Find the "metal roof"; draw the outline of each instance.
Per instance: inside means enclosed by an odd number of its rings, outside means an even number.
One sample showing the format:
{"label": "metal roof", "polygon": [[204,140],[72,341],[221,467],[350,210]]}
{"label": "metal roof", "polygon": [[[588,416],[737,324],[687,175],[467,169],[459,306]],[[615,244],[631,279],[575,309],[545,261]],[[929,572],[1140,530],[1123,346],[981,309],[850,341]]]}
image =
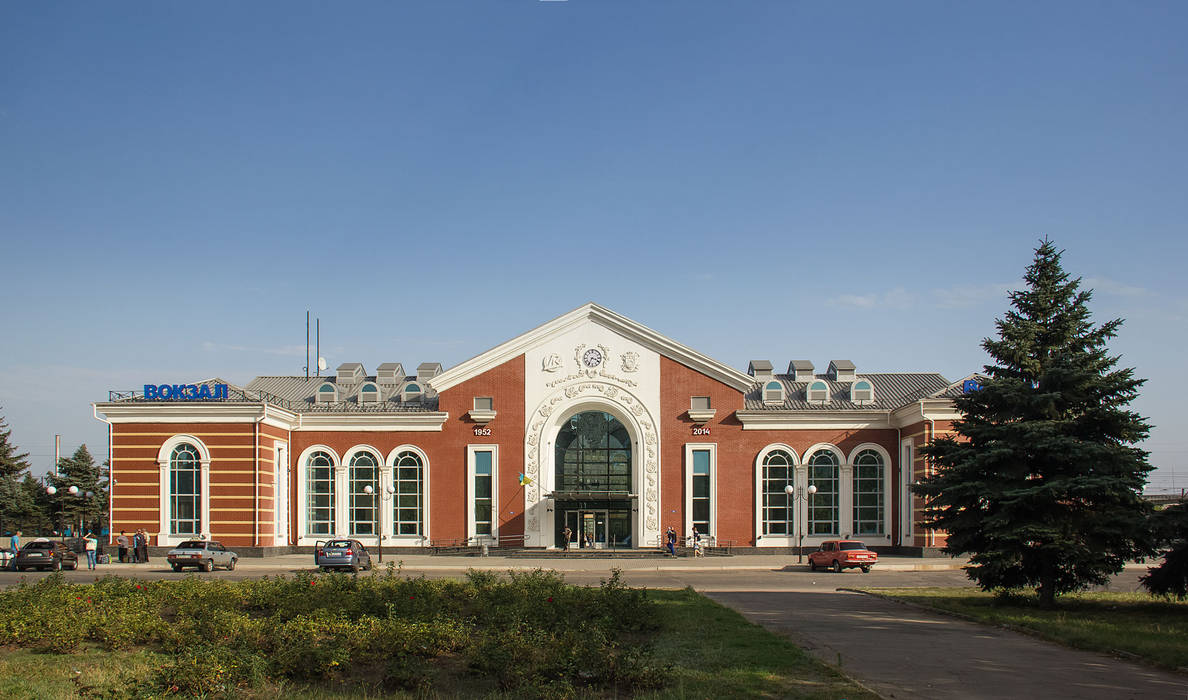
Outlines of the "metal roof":
{"label": "metal roof", "polygon": [[775,379],[783,384],[785,392],[785,401],[779,404],[769,404],[762,401],[763,383],[756,382],[744,397],[744,409],[750,411],[764,411],[798,410],[809,411],[834,410],[894,410],[914,401],[930,396],[949,387],[950,382],[938,373],[864,373],[856,376],[855,381],[867,380],[873,385],[874,401],[858,404],[850,400],[851,381],[838,382],[832,379],[831,375],[817,374],[813,381],[824,381],[828,388],[827,400],[823,403],[810,403],[805,399],[808,381],[796,382],[787,374],[775,375]]}

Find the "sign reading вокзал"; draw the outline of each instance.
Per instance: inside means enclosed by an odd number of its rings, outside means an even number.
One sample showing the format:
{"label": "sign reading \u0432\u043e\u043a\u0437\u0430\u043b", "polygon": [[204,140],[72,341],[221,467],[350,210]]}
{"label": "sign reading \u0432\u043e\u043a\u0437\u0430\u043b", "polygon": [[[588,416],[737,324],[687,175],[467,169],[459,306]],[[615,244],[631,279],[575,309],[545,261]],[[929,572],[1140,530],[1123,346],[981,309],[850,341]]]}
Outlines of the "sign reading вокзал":
{"label": "sign reading \u0432\u043e\u043a\u0437\u0430\u043b", "polygon": [[166,384],[154,385],[144,385],[144,399],[156,400],[192,401],[207,400],[228,399],[228,385],[224,384],[209,385],[179,384]]}

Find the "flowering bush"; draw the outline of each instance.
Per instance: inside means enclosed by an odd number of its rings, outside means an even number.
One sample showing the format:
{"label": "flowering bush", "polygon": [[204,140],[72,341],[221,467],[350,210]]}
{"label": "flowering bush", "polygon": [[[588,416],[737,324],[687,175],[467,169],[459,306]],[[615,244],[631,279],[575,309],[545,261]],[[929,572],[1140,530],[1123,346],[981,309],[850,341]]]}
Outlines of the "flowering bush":
{"label": "flowering bush", "polygon": [[498,687],[536,695],[573,695],[576,687],[614,686],[627,689],[656,688],[661,673],[645,643],[655,616],[646,592],[623,587],[617,572],[597,589],[571,586],[553,571],[513,572],[507,578],[473,570],[464,581],[413,579],[390,570],[384,575],[307,574],[237,582],[191,576],[179,580],[140,582],[109,576],[90,584],[68,584],[60,574],[0,592],[0,644],[67,653],[89,646],[111,649],[142,648],[166,654],[170,660],[150,678],[128,679],[125,688],[138,687],[147,695],[231,696],[265,681],[356,683],[415,689],[430,687],[436,662],[464,661],[474,673]]}

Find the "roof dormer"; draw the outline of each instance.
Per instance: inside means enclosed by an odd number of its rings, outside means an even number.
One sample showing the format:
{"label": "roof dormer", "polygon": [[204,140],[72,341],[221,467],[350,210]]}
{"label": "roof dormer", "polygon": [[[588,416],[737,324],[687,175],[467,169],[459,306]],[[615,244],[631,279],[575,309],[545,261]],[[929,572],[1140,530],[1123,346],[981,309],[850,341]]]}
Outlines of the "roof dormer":
{"label": "roof dormer", "polygon": [[812,362],[808,360],[792,360],[789,364],[787,372],[793,382],[807,382],[813,379],[814,366]]}
{"label": "roof dormer", "polygon": [[785,403],[785,392],[784,385],[778,380],[772,379],[764,383],[762,394],[764,404],[772,405]]}
{"label": "roof dormer", "polygon": [[827,402],[829,391],[828,386],[825,381],[819,379],[810,382],[806,389],[806,401],[810,403],[821,404]]}
{"label": "roof dormer", "polygon": [[377,368],[376,380],[379,384],[390,385],[400,384],[405,379],[404,370],[401,363],[395,362],[386,362],[381,364]]}
{"label": "roof dormer", "polygon": [[847,382],[854,381],[856,369],[854,363],[848,360],[832,360],[829,365],[828,369],[828,373],[835,381],[842,382]]}
{"label": "roof dormer", "polygon": [[316,403],[321,404],[328,404],[337,402],[337,388],[333,383],[325,382],[319,386],[315,396]]}
{"label": "roof dormer", "polygon": [[865,404],[872,403],[874,400],[872,383],[866,379],[857,379],[851,386],[851,401],[856,404]]}
{"label": "roof dormer", "polygon": [[362,364],[355,362],[348,362],[340,365],[336,370],[336,383],[342,386],[347,386],[356,384],[362,381],[366,374]]}
{"label": "roof dormer", "polygon": [[757,382],[765,382],[770,381],[773,377],[773,366],[771,362],[767,360],[752,360],[748,366],[748,374],[752,376]]}
{"label": "roof dormer", "polygon": [[356,395],[359,404],[372,404],[379,403],[381,395],[378,385],[374,382],[368,381],[363,383]]}

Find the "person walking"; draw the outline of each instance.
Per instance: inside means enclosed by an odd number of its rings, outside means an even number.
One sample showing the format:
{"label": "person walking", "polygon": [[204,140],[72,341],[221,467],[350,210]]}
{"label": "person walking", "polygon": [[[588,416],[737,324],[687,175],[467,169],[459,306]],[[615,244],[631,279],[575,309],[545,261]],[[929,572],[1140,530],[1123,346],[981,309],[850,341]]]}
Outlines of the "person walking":
{"label": "person walking", "polygon": [[88,532],[84,535],[85,551],[87,559],[88,570],[95,571],[97,564],[97,539],[92,532]]}
{"label": "person walking", "polygon": [[129,540],[125,531],[121,530],[119,535],[116,539],[118,547],[118,557],[120,563],[127,563],[128,556]]}
{"label": "person walking", "polygon": [[677,536],[674,528],[670,526],[667,530],[667,548],[670,556],[675,557],[675,545],[677,541]]}
{"label": "person walking", "polygon": [[567,525],[562,531],[563,541],[562,548],[564,552],[568,552],[570,547],[570,543],[572,535],[572,531]]}
{"label": "person walking", "polygon": [[16,567],[15,565],[16,556],[19,551],[20,545],[20,538],[23,533],[19,530],[10,537],[9,545],[12,552],[12,558],[10,561],[10,566],[14,571]]}

